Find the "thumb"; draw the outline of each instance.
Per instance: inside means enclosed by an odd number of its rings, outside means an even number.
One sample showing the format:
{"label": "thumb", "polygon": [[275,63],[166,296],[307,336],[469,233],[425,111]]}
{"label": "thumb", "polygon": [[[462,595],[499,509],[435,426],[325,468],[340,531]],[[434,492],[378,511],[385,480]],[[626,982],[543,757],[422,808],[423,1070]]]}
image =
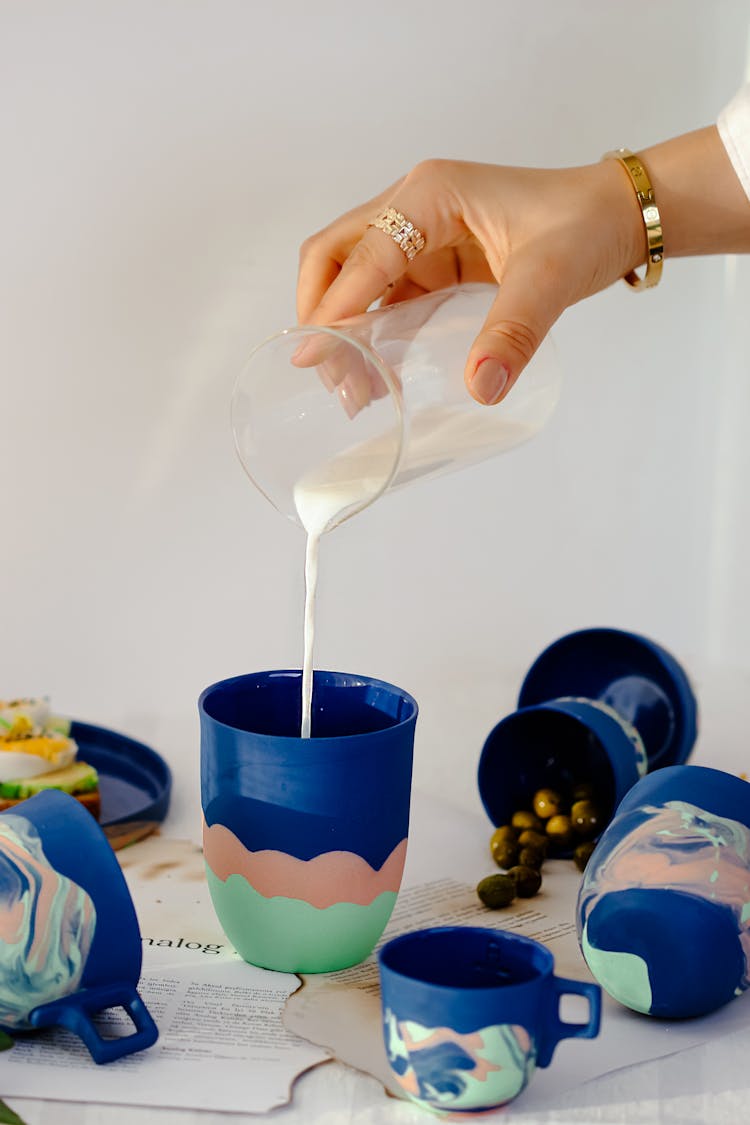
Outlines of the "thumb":
{"label": "thumb", "polygon": [[528,260],[515,263],[509,262],[500,288],[481,330],[471,348],[465,370],[465,381],[472,398],[484,405],[495,405],[505,397],[531,359],[547,333],[566,305],[561,302],[560,289],[546,266]]}

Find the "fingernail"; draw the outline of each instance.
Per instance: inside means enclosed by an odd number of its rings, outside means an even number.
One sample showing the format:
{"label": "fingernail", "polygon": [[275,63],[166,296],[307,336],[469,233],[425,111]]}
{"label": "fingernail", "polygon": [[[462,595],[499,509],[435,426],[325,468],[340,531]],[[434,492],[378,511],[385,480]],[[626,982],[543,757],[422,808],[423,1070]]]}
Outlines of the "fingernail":
{"label": "fingernail", "polygon": [[338,391],[338,397],[349,419],[353,419],[359,412],[360,408],[351,392],[351,390],[345,383],[339,386]]}
{"label": "fingernail", "polygon": [[327,369],[328,365],[324,363],[317,366],[317,373],[323,385],[330,394],[336,389],[336,382]]}
{"label": "fingernail", "polygon": [[506,367],[497,359],[493,357],[486,357],[479,362],[471,381],[471,388],[475,397],[486,405],[493,405],[498,402],[506,385],[509,373]]}
{"label": "fingernail", "polygon": [[290,362],[295,365],[304,366],[303,362],[305,354],[309,349],[309,341],[305,341],[299,345],[290,357]]}

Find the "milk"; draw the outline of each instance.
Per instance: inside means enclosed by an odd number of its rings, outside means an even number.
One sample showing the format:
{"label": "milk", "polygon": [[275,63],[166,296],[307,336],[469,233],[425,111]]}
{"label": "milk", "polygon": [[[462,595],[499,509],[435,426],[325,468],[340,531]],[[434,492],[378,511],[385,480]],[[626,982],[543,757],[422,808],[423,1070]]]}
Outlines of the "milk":
{"label": "milk", "polygon": [[314,616],[317,583],[319,546],[322,530],[312,532],[308,529],[305,558],[305,598],[304,621],[304,646],[302,688],[302,709],[301,738],[311,738],[312,686],[313,676]]}
{"label": "milk", "polygon": [[353,446],[305,474],[294,486],[294,502],[299,519],[307,534],[305,561],[304,655],[303,661],[301,738],[311,737],[311,725],[315,607],[320,542],[322,535],[364,508],[388,486],[396,487],[416,478],[434,476],[451,468],[456,461],[469,465],[522,443],[539,429],[537,425],[501,420],[493,409],[469,403],[464,411],[437,406],[426,410],[413,420],[395,476],[394,467],[400,450],[400,434],[397,429]]}

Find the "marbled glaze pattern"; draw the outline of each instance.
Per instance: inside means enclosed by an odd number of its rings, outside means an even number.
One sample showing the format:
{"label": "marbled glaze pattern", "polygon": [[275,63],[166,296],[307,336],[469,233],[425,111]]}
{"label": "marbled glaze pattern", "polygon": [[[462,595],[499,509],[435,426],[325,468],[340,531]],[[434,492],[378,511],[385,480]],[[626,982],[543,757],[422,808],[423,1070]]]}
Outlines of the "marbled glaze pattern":
{"label": "marbled glaze pattern", "polygon": [[0,819],[0,1025],[10,1028],[28,1028],[27,1015],[36,1007],[74,992],[79,986],[95,932],[96,914],[94,904],[87,892],[51,867],[46,858],[36,828],[23,815],[5,814]]}
{"label": "marbled glaze pattern", "polygon": [[516,1097],[526,1086],[534,1071],[536,1054],[533,1043],[526,1029],[518,1025],[494,1025],[466,1034],[459,1033],[450,1028],[428,1028],[409,1020],[398,1020],[389,1008],[384,1015],[386,1049],[390,1065],[401,1087],[410,1098],[431,1108],[448,1112],[468,1112],[499,1106]]}
{"label": "marbled glaze pattern", "polygon": [[633,747],[636,767],[639,777],[643,777],[648,771],[648,760],[645,745],[641,736],[635,726],[621,715],[610,705],[601,700],[575,696],[560,697],[561,701],[567,701],[586,704],[595,707],[615,721],[627,736]]}
{"label": "marbled glaze pattern", "polygon": [[586,923],[598,903],[608,894],[631,888],[652,888],[676,890],[728,907],[736,920],[738,938],[744,957],[744,970],[736,991],[743,992],[750,984],[750,830],[740,822],[708,812],[695,805],[681,801],[670,801],[661,806],[648,806],[627,814],[626,829],[618,841],[599,858],[595,853],[584,874],[579,904],[584,955],[601,983],[605,977],[626,995],[617,997],[638,1010],[648,1011],[651,1006],[647,964],[636,965],[632,955],[594,949],[589,942]]}

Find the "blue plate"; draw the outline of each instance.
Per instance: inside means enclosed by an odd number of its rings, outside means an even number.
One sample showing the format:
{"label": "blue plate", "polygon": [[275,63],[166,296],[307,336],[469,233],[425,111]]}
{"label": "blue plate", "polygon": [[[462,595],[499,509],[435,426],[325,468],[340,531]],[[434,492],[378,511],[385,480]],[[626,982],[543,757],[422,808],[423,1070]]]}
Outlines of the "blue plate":
{"label": "blue plate", "polygon": [[108,729],[80,722],[73,721],[70,734],[78,745],[78,758],[92,765],[100,775],[101,812],[99,822],[114,849],[119,849],[149,834],[165,819],[168,810],[172,783],[171,771],[163,758],[147,745]]}

